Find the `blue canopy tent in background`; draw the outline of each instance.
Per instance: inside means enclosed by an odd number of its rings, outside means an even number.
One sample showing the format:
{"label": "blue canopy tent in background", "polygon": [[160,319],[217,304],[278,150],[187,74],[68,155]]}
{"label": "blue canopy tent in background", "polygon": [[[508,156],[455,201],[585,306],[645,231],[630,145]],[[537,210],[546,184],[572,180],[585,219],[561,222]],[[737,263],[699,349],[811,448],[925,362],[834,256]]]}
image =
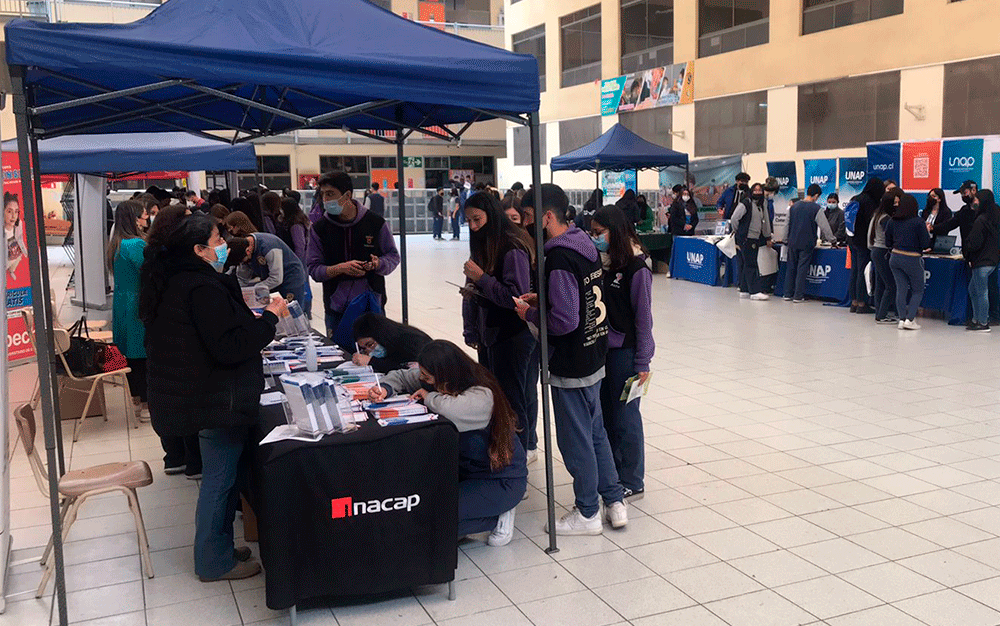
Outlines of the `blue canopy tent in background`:
{"label": "blue canopy tent in background", "polygon": [[[255,148],[252,144],[232,145],[185,132],[150,133],[66,136],[41,140],[38,144],[39,174],[91,174],[98,175],[178,170],[197,171],[244,171],[257,169]],[[7,140],[0,145],[3,152],[17,152],[17,140]]]}
{"label": "blue canopy tent in background", "polygon": [[601,171],[619,172],[628,170],[657,169],[673,166],[687,168],[689,160],[688,155],[656,145],[644,139],[619,123],[615,123],[609,130],[593,141],[575,150],[551,159],[550,171],[594,171],[598,178],[597,188],[601,188],[599,175]]}
{"label": "blue canopy tent in background", "polygon": [[[339,129],[395,145],[401,182],[405,140],[415,132],[455,143],[477,121],[499,118],[529,127],[536,206],[541,206],[538,63],[534,56],[516,54],[417,24],[362,0],[170,0],[137,22],[126,24],[55,24],[16,19],[6,25],[6,59],[11,71],[13,104],[17,127],[27,240],[36,242],[43,214],[31,191],[39,187],[29,168],[38,140],[76,134],[187,131],[218,139],[207,131],[225,131],[231,144],[301,129]],[[547,370],[547,319],[541,315],[542,403],[549,510],[550,550],[555,550],[553,489]],[[50,466],[55,467],[54,425],[58,417],[53,390],[54,370],[46,358],[39,359],[45,444]],[[55,541],[56,586],[60,624],[67,624],[56,472],[51,472],[50,493]],[[39,354],[52,353],[52,312],[47,297],[33,299]],[[405,189],[399,189],[402,319],[407,320]],[[43,246],[29,256],[34,291],[48,292],[47,257]],[[546,308],[544,264],[538,263],[539,305]],[[541,220],[535,224],[539,258],[543,257]]]}

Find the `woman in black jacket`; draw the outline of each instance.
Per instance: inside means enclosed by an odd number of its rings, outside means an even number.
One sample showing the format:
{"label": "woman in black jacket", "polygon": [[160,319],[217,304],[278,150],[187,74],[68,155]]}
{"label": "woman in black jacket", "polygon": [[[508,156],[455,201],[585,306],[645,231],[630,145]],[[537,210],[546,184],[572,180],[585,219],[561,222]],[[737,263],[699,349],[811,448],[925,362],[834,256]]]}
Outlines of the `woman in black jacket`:
{"label": "woman in black jacket", "polygon": [[963,240],[963,254],[971,266],[971,274],[969,292],[973,310],[973,317],[966,330],[981,332],[990,332],[988,288],[990,280],[996,280],[994,274],[1000,261],[1000,209],[997,205],[992,190],[985,189],[978,191],[973,202],[973,207],[976,212],[976,217],[967,240]]}
{"label": "woman in black jacket", "polygon": [[849,234],[848,239],[851,258],[851,268],[849,288],[849,292],[852,302],[849,312],[862,314],[875,313],[875,309],[868,305],[869,299],[867,285],[863,272],[871,259],[868,238],[870,222],[876,211],[885,192],[885,185],[882,180],[877,177],[873,177],[868,180],[863,191],[851,200],[858,202],[858,208],[854,223],[853,234]]}
{"label": "woman in black jacket", "polygon": [[259,319],[246,307],[236,277],[220,274],[229,251],[213,217],[199,213],[184,218],[146,258],[141,271],[140,316],[146,326],[149,408],[154,429],[163,438],[199,434],[203,473],[196,513],[195,571],[203,582],[250,577],[260,572],[259,562],[250,559],[249,548],[234,549],[233,525],[239,493],[239,460],[245,448],[249,426],[256,423],[264,382],[260,352],[273,338],[278,317],[287,313],[286,303],[280,296],[274,297]]}
{"label": "woman in black jacket", "polygon": [[927,225],[929,230],[932,234],[931,242],[932,249],[936,238],[933,234],[934,226],[943,224],[949,221],[953,214],[947,203],[945,192],[940,188],[935,188],[928,193],[925,206],[920,215]]}
{"label": "woman in black jacket", "polygon": [[699,221],[697,206],[688,188],[683,188],[676,196],[669,209],[668,232],[674,236],[690,236],[695,234],[695,230]]}
{"label": "woman in black jacket", "polygon": [[353,363],[357,365],[370,365],[376,372],[387,373],[399,369],[406,369],[409,363],[416,362],[421,350],[433,340],[425,333],[414,327],[394,321],[376,313],[364,313],[356,319],[352,328],[359,352],[353,356]]}

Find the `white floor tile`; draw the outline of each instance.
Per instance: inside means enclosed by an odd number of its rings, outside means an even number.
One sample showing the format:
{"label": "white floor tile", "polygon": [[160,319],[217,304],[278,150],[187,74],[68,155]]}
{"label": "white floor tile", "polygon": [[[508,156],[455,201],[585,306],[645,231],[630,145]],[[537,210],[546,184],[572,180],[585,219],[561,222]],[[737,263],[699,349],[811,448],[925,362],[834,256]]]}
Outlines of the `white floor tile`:
{"label": "white floor tile", "polygon": [[339,626],[366,626],[370,624],[384,624],[388,626],[420,626],[433,623],[432,619],[417,599],[411,595],[399,598],[369,603],[333,608],[333,612]]}
{"label": "white floor tile", "polygon": [[605,626],[618,623],[622,620],[621,616],[591,591],[587,590],[574,593],[526,603],[520,607],[524,614],[535,624],[544,624],[548,626]]}
{"label": "white floor tile", "polygon": [[842,573],[840,577],[859,588],[884,601],[890,603],[944,589],[941,585],[900,565],[890,562]]}
{"label": "white floor tile", "polygon": [[667,581],[701,604],[763,590],[764,587],[729,564],[722,562],[670,573],[664,575]]}
{"label": "white floor tile", "polygon": [[919,573],[948,587],[953,587],[995,577],[1000,574],[996,569],[989,567],[951,550],[943,550],[899,560],[899,564]]}
{"label": "white floor tile", "polygon": [[985,626],[1000,623],[1000,613],[953,590],[949,589],[899,602],[896,607],[931,626]]}
{"label": "white floor tile", "polygon": [[808,624],[815,621],[815,617],[773,591],[766,590],[708,604],[706,608],[732,626],[787,626],[791,624]]}
{"label": "white floor tile", "polygon": [[883,603],[880,600],[842,580],[832,576],[795,583],[775,589],[776,592],[813,615],[823,619],[871,608]]}
{"label": "white floor tile", "polygon": [[576,578],[561,564],[551,562],[546,564],[491,575],[489,579],[513,602],[519,605],[526,602],[579,591],[586,589],[585,585]]}

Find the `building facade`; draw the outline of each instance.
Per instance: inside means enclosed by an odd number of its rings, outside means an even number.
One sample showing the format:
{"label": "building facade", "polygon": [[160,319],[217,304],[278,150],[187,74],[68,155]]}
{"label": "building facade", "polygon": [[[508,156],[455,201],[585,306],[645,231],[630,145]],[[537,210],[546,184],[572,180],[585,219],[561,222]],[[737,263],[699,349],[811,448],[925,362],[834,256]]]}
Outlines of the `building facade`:
{"label": "building facade", "polygon": [[[278,189],[285,187],[304,188],[322,172],[334,169],[344,169],[350,173],[357,189],[367,188],[373,181],[390,187],[397,182],[396,146],[340,131],[310,130],[255,141],[258,155],[258,172],[245,172],[240,175],[240,187],[254,184],[258,178],[268,187]],[[403,183],[410,188],[434,188],[445,184],[454,173],[473,174],[478,182],[496,183],[497,177],[496,161],[506,157],[505,122],[497,120],[473,125],[458,145],[418,134],[408,139]],[[503,0],[368,0],[399,15],[460,36],[498,47],[503,47]],[[126,23],[142,18],[161,3],[157,0],[133,2],[118,0],[0,0],[0,23],[16,17],[65,22]],[[7,140],[16,136],[10,102],[10,80],[4,65],[0,70],[0,89],[4,94],[5,105],[0,112],[0,136]],[[206,181],[206,187],[223,186],[224,174],[209,172]],[[132,181],[119,184],[129,187],[142,188],[148,181]],[[448,84],[441,84],[441,90],[448,90]]]}
{"label": "building facade", "polygon": [[[864,156],[867,141],[922,139],[1000,133],[1000,39],[993,33],[1000,20],[1000,3],[996,0],[513,0],[507,9],[505,22],[508,48],[538,56],[542,77],[543,162],[586,143],[619,121],[649,140],[697,158],[743,154],[745,167],[757,181],[766,175],[766,161]],[[602,116],[601,80],[685,62],[693,69],[693,102]],[[500,162],[500,187],[530,180],[527,132],[512,126],[507,131],[508,158]],[[568,188],[593,188],[594,174],[558,172],[553,181]],[[656,188],[656,172],[639,173],[640,189]],[[551,173],[543,166],[543,180],[548,181]]]}

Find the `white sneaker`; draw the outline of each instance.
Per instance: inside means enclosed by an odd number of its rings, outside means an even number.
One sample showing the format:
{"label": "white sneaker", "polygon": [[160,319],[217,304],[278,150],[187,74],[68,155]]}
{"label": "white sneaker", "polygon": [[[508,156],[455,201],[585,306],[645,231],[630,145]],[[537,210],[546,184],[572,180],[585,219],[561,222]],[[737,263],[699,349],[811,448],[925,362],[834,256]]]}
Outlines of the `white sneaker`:
{"label": "white sneaker", "polygon": [[739,292],[739,298],[742,299],[748,299],[751,297],[749,293],[743,292]]}
{"label": "white sneaker", "polygon": [[606,506],[605,509],[606,518],[612,528],[619,529],[624,527],[628,524],[627,508],[624,501],[619,501]]}
{"label": "white sneaker", "polygon": [[507,545],[511,540],[513,536],[515,516],[515,509],[513,508],[499,516],[497,525],[488,537],[487,541],[488,545],[495,547],[499,547]]}
{"label": "white sneaker", "polygon": [[898,330],[905,330],[906,320],[902,320],[899,320],[897,326]]}
{"label": "white sneaker", "polygon": [[757,293],[750,296],[750,299],[754,301],[767,301],[771,298],[768,294],[761,293]]}
{"label": "white sneaker", "polygon": [[[555,524],[555,531],[557,535],[569,536],[578,535],[600,535],[603,531],[603,525],[601,520],[599,511],[589,518],[585,517],[574,507],[571,511],[562,516]],[[543,531],[548,532],[547,525]]]}
{"label": "white sneaker", "polygon": [[903,323],[903,328],[907,330],[920,330],[921,326],[914,321],[916,320],[908,320]]}
{"label": "white sneaker", "polygon": [[529,465],[537,461],[539,456],[539,453],[537,449],[533,449],[526,452],[526,464]]}

